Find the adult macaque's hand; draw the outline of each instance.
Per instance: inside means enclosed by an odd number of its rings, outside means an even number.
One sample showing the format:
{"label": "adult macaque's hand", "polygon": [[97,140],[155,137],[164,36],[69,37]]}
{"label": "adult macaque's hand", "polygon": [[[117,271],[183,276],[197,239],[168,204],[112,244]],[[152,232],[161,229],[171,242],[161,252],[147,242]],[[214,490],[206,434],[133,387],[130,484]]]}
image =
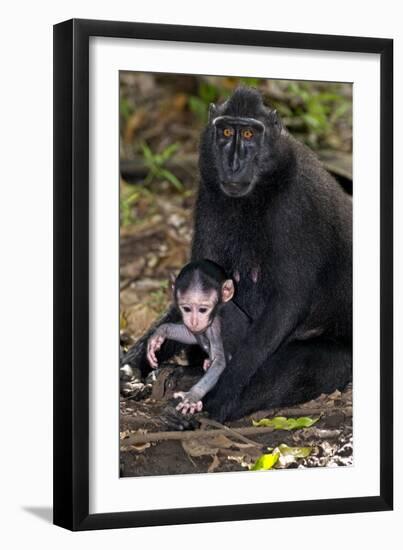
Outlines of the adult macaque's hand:
{"label": "adult macaque's hand", "polygon": [[181,411],[183,415],[189,414],[193,414],[197,412],[201,412],[203,408],[202,401],[196,398],[192,395],[191,391],[187,392],[176,392],[173,397],[182,399],[176,407],[176,410]]}
{"label": "adult macaque's hand", "polygon": [[156,356],[156,352],[160,349],[165,339],[165,337],[157,333],[149,338],[147,345],[147,359],[149,363],[152,368],[158,368],[158,361]]}

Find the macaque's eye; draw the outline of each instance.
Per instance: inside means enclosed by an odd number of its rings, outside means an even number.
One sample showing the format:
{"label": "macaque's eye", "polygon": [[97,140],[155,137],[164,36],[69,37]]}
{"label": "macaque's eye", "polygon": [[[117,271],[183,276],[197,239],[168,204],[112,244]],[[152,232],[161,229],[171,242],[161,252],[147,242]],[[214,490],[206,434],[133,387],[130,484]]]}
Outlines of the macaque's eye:
{"label": "macaque's eye", "polygon": [[230,128],[225,128],[223,131],[224,138],[225,137],[229,138],[229,137],[233,136],[234,132],[234,130]]}
{"label": "macaque's eye", "polygon": [[191,308],[188,306],[183,306],[181,307],[182,311],[185,311],[183,312],[187,313],[191,312]]}
{"label": "macaque's eye", "polygon": [[203,314],[207,312],[208,310],[209,309],[205,307],[201,307],[200,309],[199,307],[199,313],[202,313]]}
{"label": "macaque's eye", "polygon": [[253,131],[249,129],[247,129],[242,132],[242,135],[245,139],[250,140],[253,136]]}

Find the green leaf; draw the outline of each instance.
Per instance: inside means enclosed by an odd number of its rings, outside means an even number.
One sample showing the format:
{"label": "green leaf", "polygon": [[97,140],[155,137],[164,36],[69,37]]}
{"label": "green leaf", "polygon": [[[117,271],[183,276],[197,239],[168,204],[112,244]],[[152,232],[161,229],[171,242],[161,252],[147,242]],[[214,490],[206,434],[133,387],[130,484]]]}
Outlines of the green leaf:
{"label": "green leaf", "polygon": [[329,92],[320,92],[316,94],[316,98],[320,101],[323,102],[327,102],[340,101],[340,99],[342,99],[340,95],[335,93]]}
{"label": "green leaf", "polygon": [[342,103],[332,112],[331,117],[334,122],[336,120],[345,114],[349,107],[349,106],[348,102],[343,102],[345,103]]}
{"label": "green leaf", "polygon": [[291,456],[295,458],[304,458],[308,457],[311,453],[313,448],[309,447],[290,447],[285,444],[280,444],[279,447],[274,450],[274,452],[278,451],[283,456]]}
{"label": "green leaf", "polygon": [[250,87],[258,87],[261,81],[261,79],[260,78],[250,77],[241,77],[239,80],[240,83]]}
{"label": "green leaf", "polygon": [[296,462],[296,458],[307,458],[312,452],[312,447],[290,447],[285,444],[282,444],[274,449],[268,448],[272,452],[268,454],[262,454],[250,468],[250,470],[268,470],[274,468],[282,468],[286,467],[290,464]]}
{"label": "green leaf", "polygon": [[188,100],[190,109],[201,121],[205,121],[207,118],[208,105],[202,100],[199,98],[195,96],[190,96]]}
{"label": "green leaf", "polygon": [[172,143],[164,149],[160,155],[160,157],[163,163],[170,159],[178,149],[180,144],[176,143]]}
{"label": "green leaf", "polygon": [[130,103],[125,97],[121,97],[120,100],[120,113],[124,120],[127,121],[130,116],[134,111],[133,107]]}
{"label": "green leaf", "polygon": [[276,453],[264,454],[258,458],[254,464],[249,468],[253,471],[262,470],[268,470],[273,468],[273,467],[276,463],[279,457],[279,452],[274,452]]}
{"label": "green leaf", "polygon": [[161,169],[159,173],[160,176],[166,179],[179,191],[183,190],[183,185],[181,181],[171,172],[165,169]]}
{"label": "green leaf", "polygon": [[306,113],[302,115],[302,117],[306,124],[312,128],[317,129],[321,127],[322,126],[322,122],[318,117],[311,114]]}
{"label": "green leaf", "polygon": [[199,96],[207,105],[212,102],[216,100],[219,94],[218,93],[218,89],[214,85],[207,82],[201,82],[198,90]]}
{"label": "green leaf", "polygon": [[144,144],[141,144],[142,151],[144,156],[147,161],[153,161],[153,157],[154,158],[151,150],[146,143],[142,143]]}
{"label": "green leaf", "polygon": [[307,417],[292,418],[280,417],[274,417],[273,419],[265,418],[258,421],[253,420],[253,425],[257,427],[271,427],[276,430],[290,430],[309,427],[316,423],[319,419],[319,417],[314,419]]}

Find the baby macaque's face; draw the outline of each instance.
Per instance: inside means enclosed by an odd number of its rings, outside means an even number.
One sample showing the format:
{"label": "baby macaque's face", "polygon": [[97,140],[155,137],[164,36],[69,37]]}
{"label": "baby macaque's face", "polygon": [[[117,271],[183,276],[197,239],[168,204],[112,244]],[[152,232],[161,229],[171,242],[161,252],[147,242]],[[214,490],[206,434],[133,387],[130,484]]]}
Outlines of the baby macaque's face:
{"label": "baby macaque's face", "polygon": [[178,291],[177,298],[178,307],[182,315],[183,322],[188,329],[193,333],[202,333],[207,329],[211,321],[211,314],[218,301],[217,291],[212,290],[208,292],[204,292],[201,290],[189,290],[185,292]]}

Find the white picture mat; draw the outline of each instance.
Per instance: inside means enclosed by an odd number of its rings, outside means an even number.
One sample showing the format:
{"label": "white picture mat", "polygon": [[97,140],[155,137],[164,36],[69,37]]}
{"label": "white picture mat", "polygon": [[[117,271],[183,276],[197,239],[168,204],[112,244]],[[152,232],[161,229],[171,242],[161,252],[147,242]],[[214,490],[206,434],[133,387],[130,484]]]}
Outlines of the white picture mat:
{"label": "white picture mat", "polygon": [[[301,500],[378,495],[379,491],[379,229],[379,191],[380,57],[373,54],[354,54],[250,47],[192,44],[93,37],[90,41],[90,365],[90,513]],[[119,378],[118,374],[119,288],[119,70],[200,74],[237,75],[279,79],[353,82],[354,208],[353,212],[354,236],[354,343],[353,358],[354,380],[354,467],[340,468],[163,476],[119,479]]]}

